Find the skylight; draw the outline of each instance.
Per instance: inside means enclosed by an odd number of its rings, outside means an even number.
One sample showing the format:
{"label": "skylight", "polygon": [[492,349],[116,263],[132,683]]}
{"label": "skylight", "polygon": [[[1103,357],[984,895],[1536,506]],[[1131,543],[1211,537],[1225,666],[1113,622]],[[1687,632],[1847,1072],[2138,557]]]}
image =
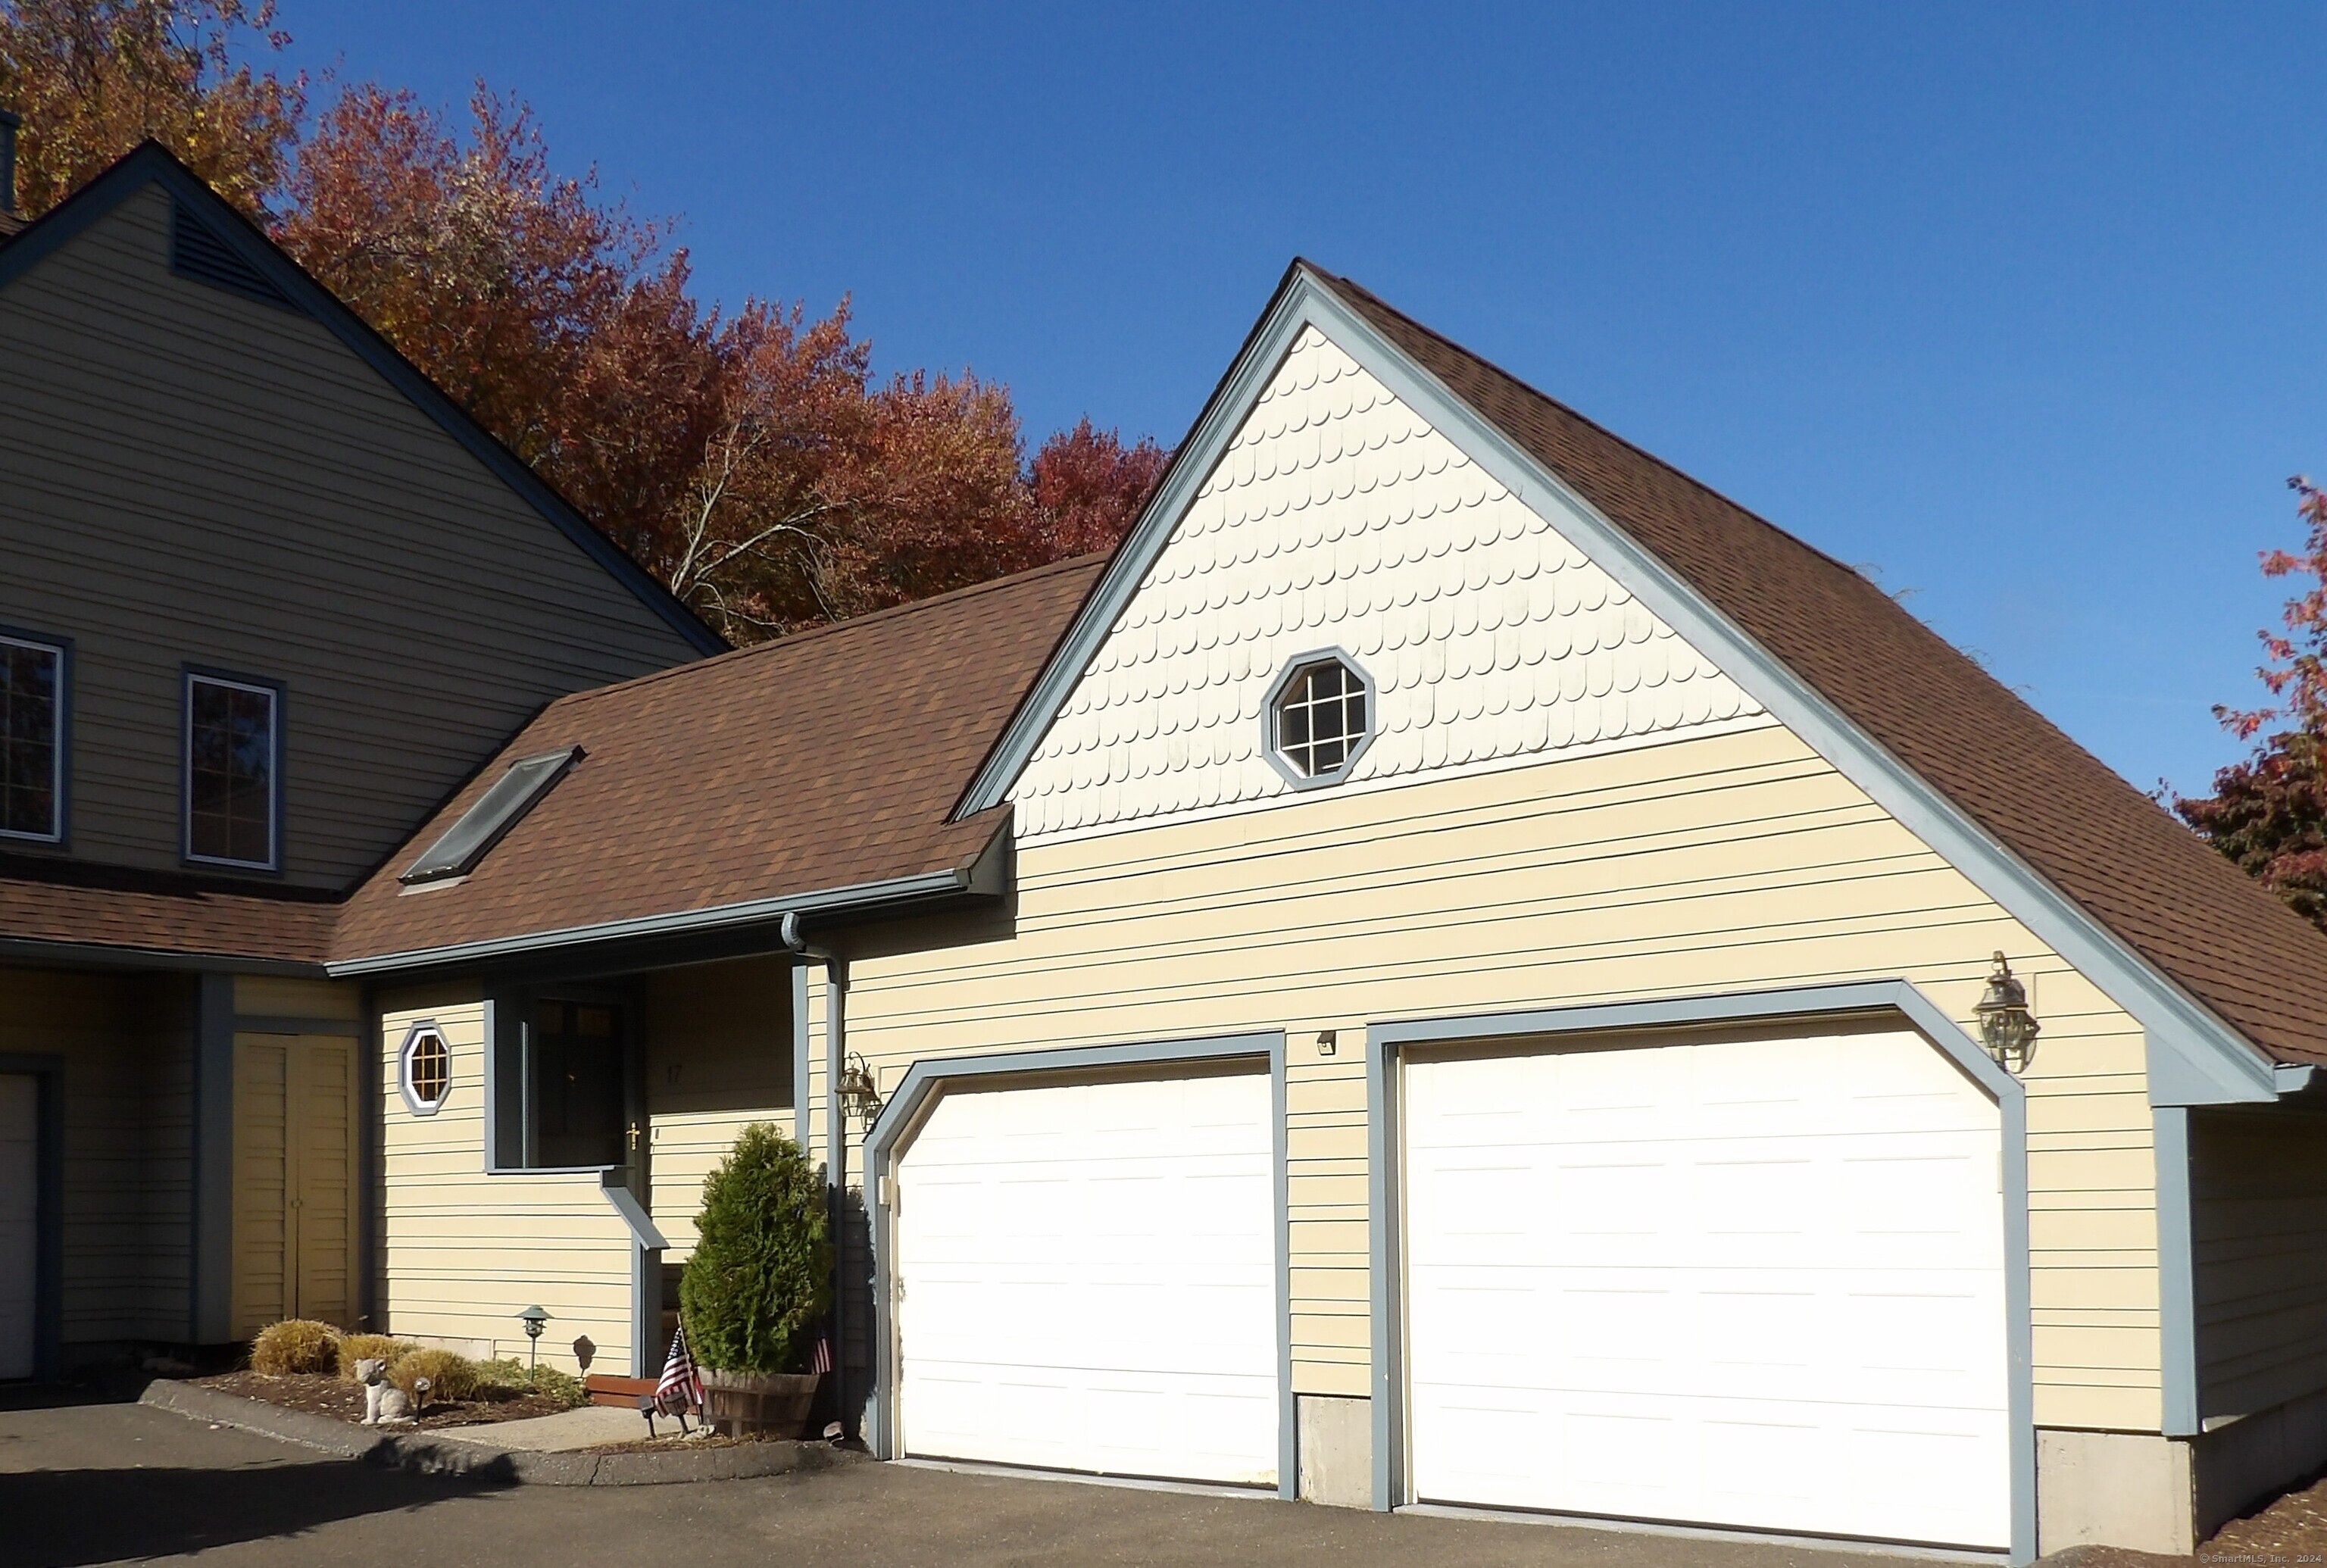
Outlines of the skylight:
{"label": "skylight", "polygon": [[519,760],[438,839],[398,879],[406,884],[419,884],[467,874],[583,754],[580,747],[570,748]]}

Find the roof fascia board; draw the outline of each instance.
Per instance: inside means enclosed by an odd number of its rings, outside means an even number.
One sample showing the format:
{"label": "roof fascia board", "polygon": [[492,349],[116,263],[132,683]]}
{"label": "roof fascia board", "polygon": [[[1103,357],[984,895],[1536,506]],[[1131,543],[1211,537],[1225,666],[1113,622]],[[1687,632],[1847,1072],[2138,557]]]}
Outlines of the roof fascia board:
{"label": "roof fascia board", "polygon": [[324,966],[332,978],[375,975],[407,969],[478,962],[560,949],[584,944],[706,932],[781,919],[785,914],[828,914],[922,901],[974,891],[972,868],[961,868],[791,895],[453,945],[336,961]]}
{"label": "roof fascia board", "polygon": [[632,559],[610,541],[329,290],[306,273],[229,203],[161,147],[151,143],[136,150],[0,249],[0,287],[5,286],[151,182],[192,207],[211,233],[332,332],[561,533],[620,583],[701,655],[727,651],[729,646]]}
{"label": "roof fascia board", "polygon": [[1553,518],[1603,569],[1746,689],[1791,731],[2113,998],[2144,1025],[2152,1104],[2217,1104],[2274,1100],[2273,1064],[2238,1032],[2173,984],[1879,744],[1670,568],[1364,320],[1306,267],[1296,266],[1278,291],[1150,506],[1118,551],[957,808],[960,816],[1001,803],[1122,614],[1206,477],[1213,471],[1266,382],[1303,330],[1313,326],[1461,447],[1499,482],[1537,510],[1551,501],[1566,516]]}

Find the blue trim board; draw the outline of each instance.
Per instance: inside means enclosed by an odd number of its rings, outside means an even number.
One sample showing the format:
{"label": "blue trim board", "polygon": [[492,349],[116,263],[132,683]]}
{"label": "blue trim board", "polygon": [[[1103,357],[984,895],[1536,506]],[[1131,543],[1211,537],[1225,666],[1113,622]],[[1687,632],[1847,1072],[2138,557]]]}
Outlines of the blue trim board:
{"label": "blue trim board", "polygon": [[552,489],[358,316],[161,145],[149,140],[124,156],[81,190],[0,247],[0,286],[4,288],[149,184],[157,184],[179,201],[180,211],[200,219],[208,231],[301,311],[318,321],[577,547],[617,580],[700,655],[726,651],[729,645]]}
{"label": "blue trim board", "polygon": [[195,1344],[218,1344],[231,1338],[233,1157],[233,1052],[235,975],[211,971],[198,977],[194,1027],[192,1264],[190,1270],[189,1341]]}
{"label": "blue trim board", "polygon": [[910,1068],[864,1139],[865,1183],[874,1246],[874,1389],[869,1402],[865,1440],[878,1458],[898,1459],[902,1445],[895,1405],[897,1372],[890,1271],[895,1258],[891,1183],[904,1145],[943,1092],[959,1087],[1001,1087],[1013,1078],[1035,1079],[1144,1066],[1164,1067],[1248,1059],[1265,1061],[1271,1083],[1279,1413],[1277,1496],[1289,1500],[1297,1495],[1298,1466],[1296,1413],[1292,1375],[1289,1195],[1285,1100],[1285,1037],[1282,1029],[1234,1035],[920,1059]]}
{"label": "blue trim board", "polygon": [[33,1327],[33,1376],[36,1381],[52,1381],[61,1375],[63,1263],[63,1170],[65,1062],[61,1053],[0,1053],[0,1074],[31,1076],[35,1079],[36,1108],[34,1317]]}
{"label": "blue trim board", "polygon": [[2157,1211],[2163,1427],[2167,1437],[2192,1437],[2203,1428],[2197,1373],[2194,1256],[2188,1107],[2159,1106],[2153,1110]]}
{"label": "blue trim board", "polygon": [[661,1368],[664,1347],[659,1345],[662,1297],[662,1255],[668,1243],[636,1198],[624,1184],[628,1171],[609,1167],[601,1171],[601,1194],[624,1223],[631,1238],[631,1310],[632,1337],[631,1377],[653,1377]]}
{"label": "blue trim board", "polygon": [[1997,1103],[2001,1125],[2012,1532],[2011,1563],[2033,1563],[2036,1549],[2036,1442],[2033,1418],[2025,1097],[2021,1083],[1995,1064],[1959,1025],[1904,979],[1375,1023],[1368,1028],[1369,1191],[1372,1329],[1373,1505],[1385,1512],[1414,1502],[1406,1470],[1408,1434],[1405,1405],[1404,1273],[1399,1229],[1405,1186],[1398,1166],[1401,1067],[1406,1048],[1737,1022],[1894,1013],[1902,1015]]}
{"label": "blue trim board", "polygon": [[825,1039],[827,1056],[825,1085],[827,1173],[829,1231],[836,1275],[831,1307],[833,1372],[841,1420],[864,1432],[858,1405],[850,1399],[848,1347],[848,1283],[845,1252],[848,1235],[846,1192],[847,1155],[846,1118],[838,1090],[846,1064],[847,970],[846,961],[832,954],[824,956],[826,987]]}
{"label": "blue trim board", "polygon": [[1000,804],[1042,741],[1276,368],[1304,331],[1314,327],[1458,445],[1491,477],[1553,523],[1612,578],[1738,683],[1787,727],[2144,1024],[2150,1056],[2152,1104],[2238,1103],[2275,1098],[2272,1064],[2243,1037],[2181,989],[1871,739],[1820,694],[1714,607],[1697,590],[1358,315],[1321,275],[1299,261],[1292,266],[1142,512],[956,807],[958,817]]}

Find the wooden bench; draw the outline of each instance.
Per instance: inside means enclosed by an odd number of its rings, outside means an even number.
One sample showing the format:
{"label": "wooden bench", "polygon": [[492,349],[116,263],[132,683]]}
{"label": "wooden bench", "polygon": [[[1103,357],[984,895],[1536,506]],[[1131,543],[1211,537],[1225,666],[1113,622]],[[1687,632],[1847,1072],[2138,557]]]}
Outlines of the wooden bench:
{"label": "wooden bench", "polygon": [[656,1378],[625,1377],[592,1374],[584,1379],[585,1391],[592,1405],[637,1410],[641,1398],[652,1399],[659,1382]]}

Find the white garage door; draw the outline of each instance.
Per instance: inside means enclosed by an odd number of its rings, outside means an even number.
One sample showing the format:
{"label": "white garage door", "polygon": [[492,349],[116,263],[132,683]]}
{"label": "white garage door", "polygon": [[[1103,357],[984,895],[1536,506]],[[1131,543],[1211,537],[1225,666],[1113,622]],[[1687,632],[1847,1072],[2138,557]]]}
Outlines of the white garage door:
{"label": "white garage door", "polygon": [[1262,1073],[1124,1080],[947,1095],[910,1144],[897,1170],[893,1277],[900,1356],[900,1426],[906,1453],[1111,1473],[1258,1484],[1276,1480],[1278,1420],[1270,1081]]}
{"label": "white garage door", "polygon": [[1413,1485],[1422,1499],[1987,1547],[2009,1545],[2009,1490],[1999,1118],[1995,1105],[1920,1037],[1903,1031],[1822,1034],[1416,1062],[1406,1069],[1408,1327]]}
{"label": "white garage door", "polygon": [[34,1338],[37,1266],[37,1080],[30,1075],[0,1075],[0,1379],[31,1377],[34,1369]]}

